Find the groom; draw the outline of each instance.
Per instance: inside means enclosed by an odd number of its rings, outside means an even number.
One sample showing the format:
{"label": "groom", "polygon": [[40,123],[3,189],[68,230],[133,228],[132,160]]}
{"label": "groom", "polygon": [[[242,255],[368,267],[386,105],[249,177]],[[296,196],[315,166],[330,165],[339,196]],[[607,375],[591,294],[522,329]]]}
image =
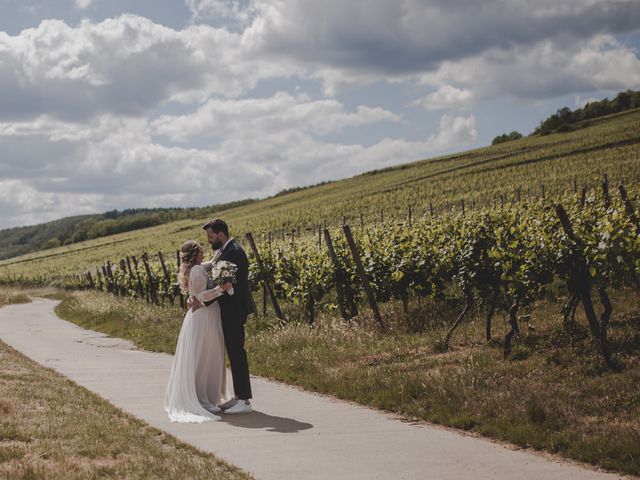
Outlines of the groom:
{"label": "groom", "polygon": [[250,402],[252,397],[247,356],[244,346],[245,340],[245,325],[248,315],[254,312],[248,280],[248,261],[246,253],[238,243],[230,236],[227,224],[223,220],[217,219],[206,223],[203,227],[206,233],[208,242],[211,243],[213,249],[217,251],[212,260],[202,264],[209,272],[216,261],[228,261],[238,266],[237,277],[237,282],[234,286],[234,295],[225,294],[217,299],[220,307],[225,346],[229,359],[232,375],[235,398],[222,406],[226,414],[240,414],[253,412]]}

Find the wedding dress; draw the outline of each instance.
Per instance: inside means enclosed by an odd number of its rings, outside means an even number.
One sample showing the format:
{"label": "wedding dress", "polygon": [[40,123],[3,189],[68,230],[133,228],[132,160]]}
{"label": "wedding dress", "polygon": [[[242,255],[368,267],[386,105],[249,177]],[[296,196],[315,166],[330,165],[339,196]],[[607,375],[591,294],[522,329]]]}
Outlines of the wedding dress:
{"label": "wedding dress", "polygon": [[[185,316],[178,339],[168,384],[165,392],[164,407],[172,422],[187,422],[198,423],[221,419],[206,409],[214,409],[229,398],[226,389],[226,373],[224,340],[221,321],[220,308],[217,301],[209,306],[203,306],[194,312],[190,308]],[[194,265],[189,274],[189,294],[202,302],[213,300],[224,293],[220,287],[207,290],[207,273],[201,265]]]}

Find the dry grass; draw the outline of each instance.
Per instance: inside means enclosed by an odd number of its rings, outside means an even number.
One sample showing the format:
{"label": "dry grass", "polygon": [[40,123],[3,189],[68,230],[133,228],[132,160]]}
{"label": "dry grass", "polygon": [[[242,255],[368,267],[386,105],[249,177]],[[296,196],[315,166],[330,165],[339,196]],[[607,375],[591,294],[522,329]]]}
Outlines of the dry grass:
{"label": "dry grass", "polygon": [[16,289],[8,288],[0,288],[0,307],[11,304],[29,303],[31,300],[31,298],[25,291]]}
{"label": "dry grass", "polygon": [[119,410],[101,398],[58,374],[37,364],[0,341],[0,478],[23,479],[154,478],[179,479],[189,478],[248,479],[248,475],[208,454],[191,447]]}

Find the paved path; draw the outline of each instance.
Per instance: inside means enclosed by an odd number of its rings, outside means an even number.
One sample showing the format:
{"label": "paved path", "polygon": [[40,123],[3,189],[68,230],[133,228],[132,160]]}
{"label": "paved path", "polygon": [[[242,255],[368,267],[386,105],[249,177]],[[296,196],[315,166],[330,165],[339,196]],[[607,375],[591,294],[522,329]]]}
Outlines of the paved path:
{"label": "paved path", "polygon": [[489,441],[459,434],[443,428],[406,423],[393,416],[323,396],[305,392],[256,377],[252,379],[255,413],[243,416],[223,416],[223,421],[200,424],[171,424],[161,406],[172,356],[138,350],[129,342],[84,329],[60,319],[54,314],[55,301],[39,299],[30,304],[0,307],[0,339],[36,361],[61,373],[112,402],[116,406],[181,439],[249,471],[258,479],[439,479],[564,479],[588,480],[621,478],[615,475],[601,473],[520,450],[513,450]]}

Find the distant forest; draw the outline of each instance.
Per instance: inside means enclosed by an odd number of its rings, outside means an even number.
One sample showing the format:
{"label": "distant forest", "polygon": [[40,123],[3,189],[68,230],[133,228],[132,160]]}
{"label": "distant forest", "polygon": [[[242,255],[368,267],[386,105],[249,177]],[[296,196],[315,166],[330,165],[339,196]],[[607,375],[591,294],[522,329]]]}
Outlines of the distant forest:
{"label": "distant forest", "polygon": [[[585,121],[629,110],[640,108],[640,91],[626,90],[628,91],[618,93],[613,100],[605,99],[598,101],[589,102],[582,108],[572,110],[567,107],[562,108],[541,122],[531,135],[544,135],[552,133],[561,133],[575,130],[577,128],[588,126]],[[508,134],[503,134],[493,138],[492,145],[519,139],[523,137],[521,133],[514,131]]]}
{"label": "distant forest", "polygon": [[542,135],[552,133],[572,130],[573,125],[583,121],[592,119],[633,109],[640,108],[640,91],[626,90],[628,91],[618,93],[612,101],[607,98],[602,100],[587,103],[583,108],[572,110],[566,107],[560,109],[554,114],[543,120],[533,133],[533,135],[540,134]]}
{"label": "distant forest", "polygon": [[203,218],[216,212],[250,203],[256,200],[250,199],[241,201],[198,208],[165,208],[113,210],[101,214],[73,216],[33,226],[11,228],[0,231],[0,259],[7,259],[34,251],[51,248],[96,238],[148,227],[183,219],[196,218]]}

